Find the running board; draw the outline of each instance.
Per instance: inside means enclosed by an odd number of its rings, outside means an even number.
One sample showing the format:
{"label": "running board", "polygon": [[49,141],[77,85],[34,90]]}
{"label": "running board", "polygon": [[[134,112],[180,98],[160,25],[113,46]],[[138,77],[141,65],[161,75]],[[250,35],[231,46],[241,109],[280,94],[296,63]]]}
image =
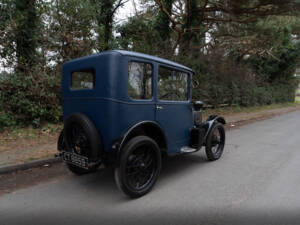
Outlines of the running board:
{"label": "running board", "polygon": [[198,149],[189,147],[187,146],[183,147],[180,149],[181,154],[182,153],[192,153],[198,151]]}

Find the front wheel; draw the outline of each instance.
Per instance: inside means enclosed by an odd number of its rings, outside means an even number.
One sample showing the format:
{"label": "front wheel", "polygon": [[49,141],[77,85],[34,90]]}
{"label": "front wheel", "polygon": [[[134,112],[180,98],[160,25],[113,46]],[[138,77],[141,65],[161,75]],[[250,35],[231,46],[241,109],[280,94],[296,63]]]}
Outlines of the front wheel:
{"label": "front wheel", "polygon": [[211,129],[211,130],[208,135],[206,141],[206,153],[208,160],[213,161],[219,159],[222,155],[224,149],[225,143],[225,131],[224,126],[220,123],[215,123]]}
{"label": "front wheel", "polygon": [[133,198],[137,198],[142,196],[149,192],[152,188],[156,182],[161,170],[161,153],[159,147],[156,142],[152,139],[148,137],[144,136],[139,136],[130,140],[125,146],[122,150],[119,166],[115,170],[115,178],[117,186],[127,195]]}

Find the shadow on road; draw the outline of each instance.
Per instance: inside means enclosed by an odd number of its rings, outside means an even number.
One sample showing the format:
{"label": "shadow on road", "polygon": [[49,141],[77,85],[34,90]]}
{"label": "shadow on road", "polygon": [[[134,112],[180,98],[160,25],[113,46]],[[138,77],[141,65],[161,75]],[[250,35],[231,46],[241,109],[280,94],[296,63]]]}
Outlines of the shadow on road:
{"label": "shadow on road", "polygon": [[[209,163],[206,158],[202,151],[198,153],[187,155],[180,155],[168,157],[163,158],[162,166],[162,170],[159,178],[157,183],[152,191],[153,193],[157,189],[164,187],[168,185],[172,185],[172,181],[177,181],[184,177],[189,175],[190,171],[196,169],[200,169]],[[71,180],[74,189],[79,188],[79,189],[83,188],[85,190],[98,196],[98,197],[102,195],[109,199],[113,201],[112,199],[124,201],[131,200],[122,193],[122,192],[117,189],[114,178],[114,168],[110,167],[104,169],[100,169],[96,172],[92,174],[81,176],[72,175]]]}
{"label": "shadow on road", "polygon": [[81,224],[122,225],[133,225],[137,224],[142,225],[151,225],[155,224],[164,225],[181,225],[185,224],[192,225],[206,224],[221,225],[231,225],[235,224],[242,225],[284,225],[299,225],[300,217],[296,209],[292,211],[276,210],[267,211],[255,210],[245,210],[233,211],[223,210],[218,213],[210,210],[195,212],[192,214],[185,213],[179,209],[155,211],[156,210],[146,210],[135,214],[134,211],[123,213],[118,210],[111,208],[109,212],[105,213],[94,209],[89,211],[83,210],[82,211],[66,209],[60,212],[53,209],[32,215],[23,215],[20,217],[16,217],[14,211],[4,216],[3,224],[18,225],[47,224],[66,225],[70,224],[74,225]]}

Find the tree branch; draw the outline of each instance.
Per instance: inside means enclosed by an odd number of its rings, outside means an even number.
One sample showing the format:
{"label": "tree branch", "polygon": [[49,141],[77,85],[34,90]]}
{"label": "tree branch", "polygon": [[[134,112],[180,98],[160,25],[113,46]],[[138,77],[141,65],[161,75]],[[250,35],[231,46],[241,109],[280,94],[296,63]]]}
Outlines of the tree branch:
{"label": "tree branch", "polygon": [[179,24],[184,25],[180,22],[175,20],[169,13],[163,5],[161,1],[159,0],[154,0],[155,2],[164,13],[169,19],[172,24],[172,28],[178,32],[178,33],[182,33],[183,32],[182,29],[181,29],[177,26],[175,26]]}

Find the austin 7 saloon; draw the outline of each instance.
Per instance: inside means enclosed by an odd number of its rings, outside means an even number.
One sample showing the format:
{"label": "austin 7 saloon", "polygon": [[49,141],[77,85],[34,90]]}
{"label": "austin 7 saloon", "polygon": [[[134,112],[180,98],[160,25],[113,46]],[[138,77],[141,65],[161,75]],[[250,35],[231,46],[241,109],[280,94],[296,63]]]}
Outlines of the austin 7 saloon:
{"label": "austin 7 saloon", "polygon": [[69,61],[63,65],[62,76],[62,100],[64,127],[58,141],[59,156],[64,160],[69,170],[76,174],[85,174],[96,170],[101,164],[114,166],[116,184],[125,194],[133,198],[139,197],[149,192],[157,180],[161,170],[162,155],[187,154],[197,152],[204,146],[208,160],[213,161],[219,159],[223,152],[225,141],[224,118],[213,115],[202,121],[202,113],[203,103],[199,101],[192,102],[192,77],[194,73],[192,69],[168,60],[144,54],[118,50],[113,50]]}

